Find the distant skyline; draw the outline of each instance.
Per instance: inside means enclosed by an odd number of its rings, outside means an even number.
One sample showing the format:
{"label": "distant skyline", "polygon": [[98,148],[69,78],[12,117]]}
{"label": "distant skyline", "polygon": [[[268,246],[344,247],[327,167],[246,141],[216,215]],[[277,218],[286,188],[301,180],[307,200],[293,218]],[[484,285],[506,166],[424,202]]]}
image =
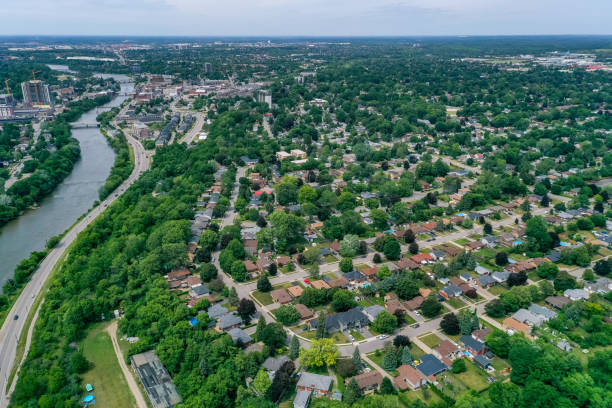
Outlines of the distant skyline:
{"label": "distant skyline", "polygon": [[566,0],[221,0],[28,0],[27,2],[15,1],[4,1],[0,5],[0,35],[65,35],[214,36],[391,36],[444,35],[535,35],[558,34],[612,34],[612,0],[586,0],[582,2]]}

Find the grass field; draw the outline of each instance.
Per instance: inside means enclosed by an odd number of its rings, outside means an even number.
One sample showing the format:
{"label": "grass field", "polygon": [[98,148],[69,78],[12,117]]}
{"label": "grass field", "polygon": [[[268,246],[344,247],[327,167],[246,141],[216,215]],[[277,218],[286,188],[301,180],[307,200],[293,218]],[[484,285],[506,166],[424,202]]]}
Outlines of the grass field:
{"label": "grass field", "polygon": [[324,257],[324,262],[327,263],[333,263],[338,261],[338,259],[333,255],[328,255]]}
{"label": "grass field", "polygon": [[452,307],[455,309],[459,309],[467,305],[466,304],[466,303],[459,298],[451,298],[446,300],[446,302]]}
{"label": "grass field", "polygon": [[496,285],[489,288],[488,289],[488,290],[491,294],[499,296],[500,295],[503,293],[505,293],[507,290],[501,286],[497,285]]}
{"label": "grass field", "polygon": [[108,324],[98,324],[91,329],[82,344],[83,355],[94,365],[89,371],[83,374],[83,386],[88,383],[93,385],[94,389],[93,393],[96,398],[96,407],[104,408],[125,407],[131,407],[135,406],[135,401],[129,389],[118,362],[114,351],[110,337],[105,330]]}
{"label": "grass field", "polygon": [[266,293],[258,291],[254,291],[251,295],[260,303],[265,306],[273,303],[273,300],[270,294],[271,293]]}
{"label": "grass field", "polygon": [[435,348],[440,344],[441,340],[438,336],[433,333],[430,333],[418,338],[422,341],[422,342],[431,348]]}

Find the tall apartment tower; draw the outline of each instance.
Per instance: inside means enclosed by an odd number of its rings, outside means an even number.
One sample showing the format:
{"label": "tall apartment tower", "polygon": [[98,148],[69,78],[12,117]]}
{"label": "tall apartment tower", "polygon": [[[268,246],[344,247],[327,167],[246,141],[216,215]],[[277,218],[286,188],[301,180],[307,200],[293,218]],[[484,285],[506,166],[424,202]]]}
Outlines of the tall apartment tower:
{"label": "tall apartment tower", "polygon": [[212,73],[213,70],[212,65],[210,62],[206,62],[205,64],[204,62],[204,70],[206,74],[208,74]]}
{"label": "tall apartment tower", "polygon": [[21,84],[23,97],[24,101],[24,105],[32,107],[41,106],[53,106],[53,99],[48,86],[45,82],[38,80],[30,80]]}
{"label": "tall apartment tower", "polygon": [[269,91],[265,90],[260,90],[258,94],[257,101],[259,103],[263,103],[267,104],[270,109],[272,109],[272,96]]}

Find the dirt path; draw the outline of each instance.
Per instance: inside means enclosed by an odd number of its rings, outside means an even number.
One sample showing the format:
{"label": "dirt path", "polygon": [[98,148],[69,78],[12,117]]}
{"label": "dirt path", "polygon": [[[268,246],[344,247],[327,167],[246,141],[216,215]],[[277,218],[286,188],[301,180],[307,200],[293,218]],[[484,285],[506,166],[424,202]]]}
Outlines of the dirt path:
{"label": "dirt path", "polygon": [[117,359],[125,377],[129,387],[136,401],[136,406],[139,408],[147,408],[146,400],[137,384],[136,380],[130,371],[126,364],[121,351],[119,347],[116,334],[117,334],[117,321],[115,320],[108,326],[106,330],[110,336]]}

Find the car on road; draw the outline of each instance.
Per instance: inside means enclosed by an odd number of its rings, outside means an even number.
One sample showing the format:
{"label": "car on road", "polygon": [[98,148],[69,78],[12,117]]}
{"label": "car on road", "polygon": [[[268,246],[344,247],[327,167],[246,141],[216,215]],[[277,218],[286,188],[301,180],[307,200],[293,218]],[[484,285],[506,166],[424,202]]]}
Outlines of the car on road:
{"label": "car on road", "polygon": [[378,336],[378,339],[382,339],[381,340],[386,338],[389,336],[385,334],[382,334]]}
{"label": "car on road", "polygon": [[18,320],[19,316],[18,314],[15,314],[13,320]]}
{"label": "car on road", "polygon": [[421,326],[417,323],[416,323],[411,326],[411,327],[416,329],[417,328]]}

